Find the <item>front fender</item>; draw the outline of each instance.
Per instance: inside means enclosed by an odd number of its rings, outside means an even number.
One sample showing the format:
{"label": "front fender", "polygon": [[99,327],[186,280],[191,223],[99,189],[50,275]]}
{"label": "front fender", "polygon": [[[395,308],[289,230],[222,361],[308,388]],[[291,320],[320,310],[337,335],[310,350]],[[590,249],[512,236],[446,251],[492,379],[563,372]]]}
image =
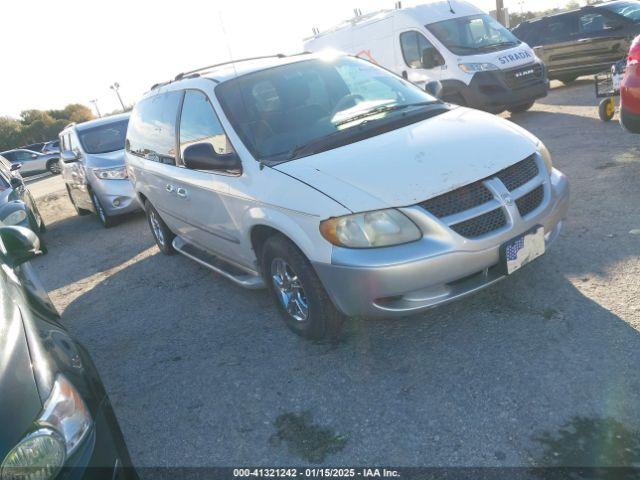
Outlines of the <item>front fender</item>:
{"label": "front fender", "polygon": [[332,247],[321,235],[319,229],[319,224],[322,219],[317,216],[271,206],[255,206],[247,210],[244,223],[248,228],[246,229],[248,237],[246,241],[251,245],[251,234],[256,227],[263,226],[271,228],[281,233],[292,241],[311,262],[330,263]]}

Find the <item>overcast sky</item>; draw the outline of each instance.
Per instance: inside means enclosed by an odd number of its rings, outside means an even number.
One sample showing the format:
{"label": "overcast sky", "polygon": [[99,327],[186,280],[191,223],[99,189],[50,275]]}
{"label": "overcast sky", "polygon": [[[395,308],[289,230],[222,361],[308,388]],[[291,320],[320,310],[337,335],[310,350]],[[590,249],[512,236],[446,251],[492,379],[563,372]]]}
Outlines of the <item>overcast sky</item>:
{"label": "overcast sky", "polygon": [[[133,103],[154,83],[168,79],[183,71],[229,59],[230,51],[234,58],[276,53],[294,53],[302,50],[302,39],[310,35],[312,27],[326,28],[352,16],[353,8],[360,8],[364,13],[393,6],[396,0],[178,0],[112,0],[106,1],[84,0],[0,0],[2,70],[0,77],[0,115],[18,116],[21,110],[32,108],[42,109],[61,108],[70,103],[82,103],[90,106],[89,101],[96,98],[102,113],[120,108],[115,95],[109,87],[115,80],[121,84],[120,92],[125,103]],[[538,10],[565,5],[567,0],[505,0],[505,5],[512,10]],[[495,6],[494,0],[470,0],[486,11]],[[404,7],[425,2],[417,0],[404,0]]]}

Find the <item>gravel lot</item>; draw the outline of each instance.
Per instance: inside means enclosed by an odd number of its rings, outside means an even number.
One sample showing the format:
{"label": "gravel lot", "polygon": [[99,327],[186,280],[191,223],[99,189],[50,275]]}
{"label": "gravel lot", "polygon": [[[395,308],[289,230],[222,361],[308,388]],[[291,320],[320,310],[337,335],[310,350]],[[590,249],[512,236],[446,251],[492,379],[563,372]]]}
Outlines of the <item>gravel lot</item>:
{"label": "gravel lot", "polygon": [[398,320],[355,320],[347,323],[344,341],[336,345],[308,343],[288,332],[266,292],[246,292],[181,256],[165,257],[157,251],[143,215],[134,215],[112,229],[103,230],[94,217],[75,217],[59,177],[31,182],[49,229],[46,237],[50,253],[34,263],[70,331],[85,344],[96,362],[118,415],[136,466],[290,465],[295,464],[431,466],[499,466],[640,464],[640,236],[629,232],[640,228],[640,137],[625,134],[617,122],[600,123],[591,80],[584,79],[569,87],[558,86],[530,112],[511,118],[543,139],[572,184],[572,207],[567,228],[548,254],[511,278],[475,296],[416,317]]}

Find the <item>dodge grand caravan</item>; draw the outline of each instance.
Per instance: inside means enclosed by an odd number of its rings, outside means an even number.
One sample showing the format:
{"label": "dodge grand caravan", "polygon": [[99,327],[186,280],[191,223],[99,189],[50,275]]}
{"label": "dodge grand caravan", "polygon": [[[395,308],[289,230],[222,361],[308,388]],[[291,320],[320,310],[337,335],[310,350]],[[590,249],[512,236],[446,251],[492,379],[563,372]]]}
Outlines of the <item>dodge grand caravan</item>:
{"label": "dodge grand caravan", "polygon": [[157,246],[167,255],[176,251],[246,288],[268,287],[292,331],[312,339],[335,335],[344,316],[405,316],[457,299],[494,283],[543,254],[560,232],[568,207],[569,193],[566,177],[552,166],[551,156],[539,139],[512,123],[484,112],[442,103],[408,81],[366,61],[353,57],[306,54],[253,59],[209,67],[178,75],[175,80],[155,85],[133,109],[127,133],[126,160],[129,178],[146,212]]}

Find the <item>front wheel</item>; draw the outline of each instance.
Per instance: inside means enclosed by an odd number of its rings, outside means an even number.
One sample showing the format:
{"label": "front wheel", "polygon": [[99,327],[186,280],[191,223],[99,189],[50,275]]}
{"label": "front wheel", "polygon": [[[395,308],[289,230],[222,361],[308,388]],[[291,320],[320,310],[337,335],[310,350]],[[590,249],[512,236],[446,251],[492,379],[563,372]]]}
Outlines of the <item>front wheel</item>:
{"label": "front wheel", "polygon": [[61,168],[59,162],[59,160],[55,159],[53,160],[49,160],[47,163],[46,167],[48,171],[54,175],[57,175],[61,173]]}
{"label": "front wheel", "polygon": [[96,193],[91,190],[91,196],[97,216],[104,228],[110,228],[115,222],[113,217],[108,215],[105,210],[100,201]]}
{"label": "front wheel", "polygon": [[344,318],[335,307],[330,299],[311,264],[295,245],[280,235],[271,237],[267,240],[262,250],[261,266],[263,275],[271,293],[288,327],[295,333],[305,338],[317,340],[338,338]]}
{"label": "front wheel", "polygon": [[599,118],[604,122],[608,122],[612,120],[615,114],[615,102],[613,98],[606,98],[601,101],[599,105],[598,114],[599,112]]}
{"label": "front wheel", "polygon": [[175,235],[161,218],[157,211],[150,202],[146,201],[145,204],[145,209],[147,216],[148,222],[156,243],[161,252],[167,255],[172,255],[176,253],[172,243],[175,237]]}
{"label": "front wheel", "polygon": [[511,114],[516,114],[525,112],[532,108],[535,102],[530,102],[522,104],[513,106],[512,106],[508,109]]}
{"label": "front wheel", "polygon": [[68,185],[65,185],[69,199],[73,206],[75,211],[78,216],[83,216],[91,214],[91,211],[78,207],[74,200],[70,189]]}

